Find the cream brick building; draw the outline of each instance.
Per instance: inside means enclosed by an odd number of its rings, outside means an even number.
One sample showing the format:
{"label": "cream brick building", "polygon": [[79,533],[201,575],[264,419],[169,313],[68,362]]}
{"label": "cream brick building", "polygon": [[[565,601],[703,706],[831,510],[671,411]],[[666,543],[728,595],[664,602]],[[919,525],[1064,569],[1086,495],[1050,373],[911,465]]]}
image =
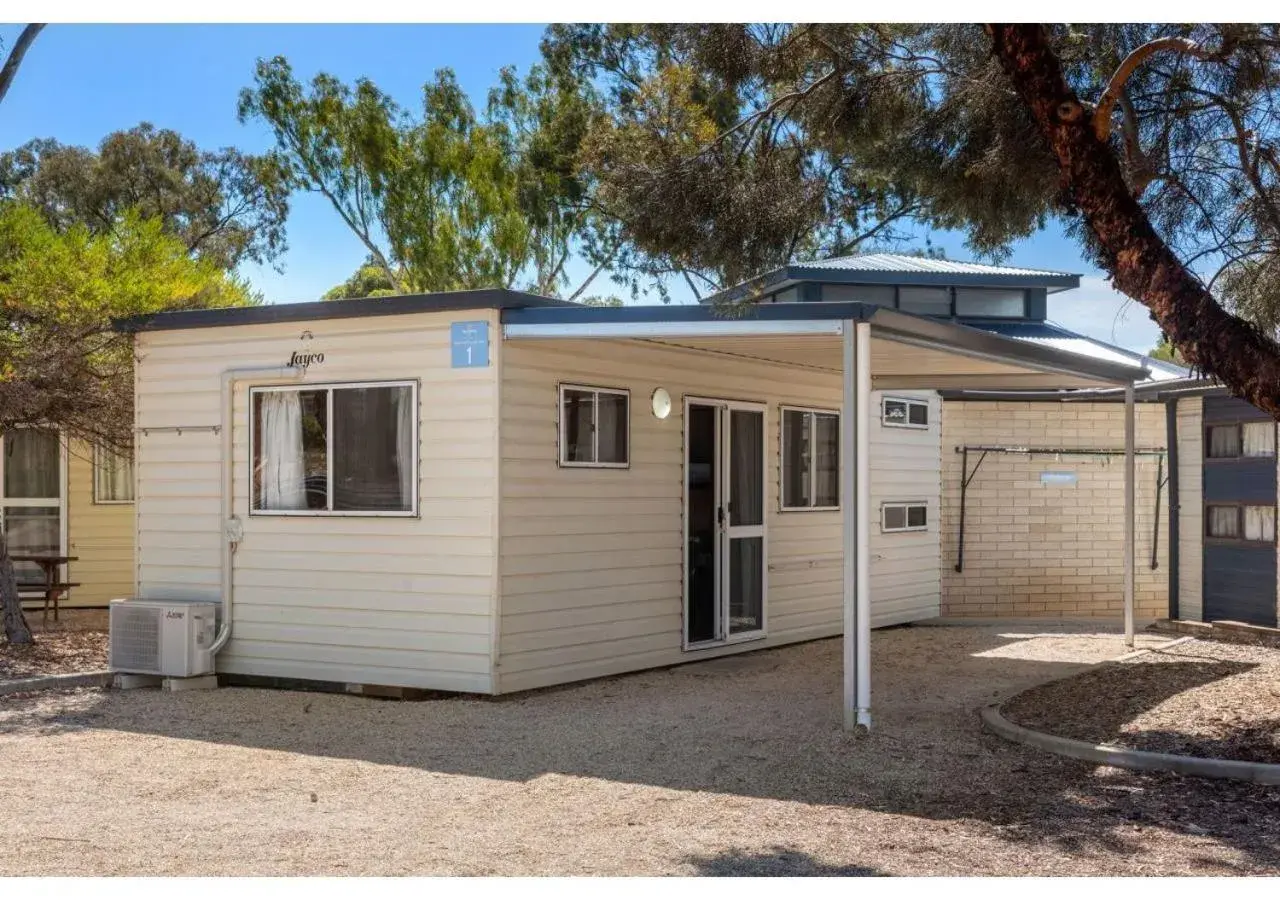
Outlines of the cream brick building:
{"label": "cream brick building", "polygon": [[[943,404],[941,534],[943,558],[942,615],[960,617],[1117,618],[1123,611],[1123,456],[989,452],[969,451],[968,464],[972,477],[966,497],[963,571],[958,571],[963,447],[1051,448],[1118,451],[1123,449],[1123,404],[1114,402],[948,401]],[[1168,614],[1168,491],[1157,489],[1157,479],[1167,475],[1167,463],[1158,455],[1138,455],[1136,462],[1136,537],[1135,612],[1139,622]],[[1136,447],[1164,450],[1166,429],[1164,404],[1140,403],[1136,409]]]}

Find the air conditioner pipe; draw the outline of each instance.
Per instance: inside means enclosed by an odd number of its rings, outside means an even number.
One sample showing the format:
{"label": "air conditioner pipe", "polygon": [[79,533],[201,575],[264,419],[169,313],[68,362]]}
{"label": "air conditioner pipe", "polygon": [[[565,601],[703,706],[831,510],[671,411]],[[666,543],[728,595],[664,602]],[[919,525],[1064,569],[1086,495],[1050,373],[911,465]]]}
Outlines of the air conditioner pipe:
{"label": "air conditioner pipe", "polygon": [[248,379],[267,384],[298,382],[304,375],[303,369],[287,366],[232,368],[223,371],[221,378],[221,422],[220,493],[222,528],[221,565],[220,581],[222,621],[210,652],[216,655],[227,644],[231,636],[234,599],[233,556],[241,535],[241,522],[234,514],[234,443],[233,436],[234,414],[234,388],[236,382]]}

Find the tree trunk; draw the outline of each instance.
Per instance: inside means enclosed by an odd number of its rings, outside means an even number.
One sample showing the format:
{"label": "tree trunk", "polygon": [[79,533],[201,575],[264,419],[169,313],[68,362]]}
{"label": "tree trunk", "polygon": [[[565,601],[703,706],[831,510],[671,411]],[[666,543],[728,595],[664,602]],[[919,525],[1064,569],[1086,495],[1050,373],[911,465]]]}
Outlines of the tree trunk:
{"label": "tree trunk", "polygon": [[5,535],[0,528],[0,605],[3,609],[4,631],[9,644],[29,644],[33,642],[33,637],[23,612],[13,564]]}
{"label": "tree trunk", "polygon": [[997,56],[1058,163],[1065,207],[1080,213],[1096,241],[1102,261],[1116,288],[1146,306],[1188,365],[1220,380],[1231,392],[1280,419],[1280,345],[1251,324],[1223,310],[1199,279],[1179,261],[1155,230],[1126,182],[1116,152],[1095,134],[1092,115],[1067,84],[1059,60],[1042,25],[987,25]]}
{"label": "tree trunk", "polygon": [[0,69],[0,101],[6,95],[30,46],[45,25],[37,22],[26,26],[20,34],[10,51],[2,69]]}

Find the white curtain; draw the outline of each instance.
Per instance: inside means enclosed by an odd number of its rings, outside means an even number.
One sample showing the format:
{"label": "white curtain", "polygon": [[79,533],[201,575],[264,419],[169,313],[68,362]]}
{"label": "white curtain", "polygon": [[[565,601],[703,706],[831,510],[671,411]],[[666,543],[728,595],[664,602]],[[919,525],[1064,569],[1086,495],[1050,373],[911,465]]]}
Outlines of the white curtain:
{"label": "white curtain", "polygon": [[262,394],[262,437],[261,508],[265,510],[298,510],[306,508],[305,472],[301,403],[297,391],[270,391]]}
{"label": "white curtain", "polygon": [[1276,426],[1274,422],[1250,422],[1244,424],[1242,428],[1243,448],[1243,455],[1247,457],[1259,457],[1274,456],[1276,449]]}
{"label": "white curtain", "polygon": [[129,501],[133,499],[133,467],[131,458],[105,447],[99,447],[97,475],[98,479],[98,501]]}
{"label": "white curtain", "polygon": [[415,501],[416,471],[414,463],[415,456],[413,444],[415,407],[413,401],[413,390],[409,387],[400,387],[396,394],[396,447],[401,507],[406,510],[413,510]]}

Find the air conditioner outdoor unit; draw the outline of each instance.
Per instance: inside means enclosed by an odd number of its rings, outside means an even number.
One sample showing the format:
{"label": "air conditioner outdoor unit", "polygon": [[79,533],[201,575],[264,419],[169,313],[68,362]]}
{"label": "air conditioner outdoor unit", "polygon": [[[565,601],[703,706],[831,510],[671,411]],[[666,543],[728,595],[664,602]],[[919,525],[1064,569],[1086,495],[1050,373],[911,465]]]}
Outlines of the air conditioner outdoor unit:
{"label": "air conditioner outdoor unit", "polygon": [[189,677],[214,673],[214,658],[210,650],[216,636],[218,603],[205,601],[117,599],[111,601],[109,609],[109,668],[115,672],[173,677]]}

